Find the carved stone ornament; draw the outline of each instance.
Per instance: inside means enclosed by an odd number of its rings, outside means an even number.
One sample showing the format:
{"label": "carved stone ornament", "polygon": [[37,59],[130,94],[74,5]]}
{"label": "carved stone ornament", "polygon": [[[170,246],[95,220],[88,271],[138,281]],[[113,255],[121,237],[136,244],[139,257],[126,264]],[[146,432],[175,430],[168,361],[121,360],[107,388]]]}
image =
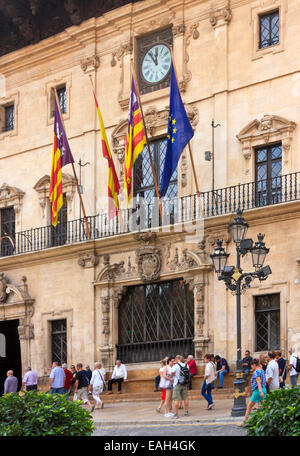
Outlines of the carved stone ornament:
{"label": "carved stone ornament", "polygon": [[249,174],[251,167],[251,159],[254,155],[253,152],[254,148],[281,141],[283,150],[283,160],[286,165],[289,161],[289,153],[291,146],[294,131],[296,127],[296,123],[276,115],[270,115],[266,114],[260,121],[255,119],[245,126],[236,137],[242,143],[242,152],[246,161],[245,168],[246,166],[245,172]]}
{"label": "carved stone ornament", "polygon": [[[45,209],[47,205],[47,202],[49,198],[50,180],[50,175],[45,175],[41,178],[40,178],[33,188],[35,189],[38,194],[39,201],[43,214],[44,218],[46,214]],[[70,206],[69,209],[72,214],[71,205],[75,193],[76,187],[76,182],[74,177],[66,173],[62,173],[62,184],[63,192],[66,196],[67,202]]]}
{"label": "carved stone ornament", "polygon": [[97,255],[89,254],[81,254],[78,260],[78,265],[84,268],[91,268],[99,264],[99,258]]}
{"label": "carved stone ornament", "polygon": [[19,189],[15,187],[12,187],[5,183],[0,187],[0,209],[10,206],[14,207],[15,214],[19,212],[21,207],[23,198],[25,194],[24,192]]}
{"label": "carved stone ornament", "polygon": [[155,247],[145,245],[145,246],[136,251],[137,258],[138,272],[140,279],[144,282],[148,282],[153,281],[159,279],[161,270],[161,251]]}
{"label": "carved stone ornament", "polygon": [[80,61],[81,67],[84,73],[96,70],[100,65],[100,59],[97,55],[93,55],[89,57],[87,57],[85,58]]}
{"label": "carved stone ornament", "polygon": [[1,272],[0,275],[0,302],[2,303],[6,302],[8,294],[7,291],[7,281],[4,275],[5,274]]}
{"label": "carved stone ornament", "polygon": [[230,8],[230,4],[229,0],[227,0],[226,5],[222,7],[216,8],[212,7],[210,11],[210,22],[212,26],[214,28],[218,26],[229,24],[232,18],[232,13]]}

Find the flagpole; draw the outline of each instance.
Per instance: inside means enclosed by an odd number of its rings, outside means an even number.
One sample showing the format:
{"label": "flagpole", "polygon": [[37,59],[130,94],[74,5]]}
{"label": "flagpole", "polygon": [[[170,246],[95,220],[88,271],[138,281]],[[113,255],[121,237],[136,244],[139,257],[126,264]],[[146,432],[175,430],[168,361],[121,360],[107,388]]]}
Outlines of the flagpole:
{"label": "flagpole", "polygon": [[145,135],[147,146],[148,153],[153,175],[154,183],[159,205],[159,209],[162,222],[163,224],[163,217],[161,201],[158,187],[156,175],[152,158],[148,138],[146,125],[144,119],[143,111],[140,97],[140,93],[133,61],[133,59],[131,59],[131,63],[132,71],[134,79],[137,92],[142,119],[145,133]]}
{"label": "flagpole", "polygon": [[[194,162],[191,147],[190,142],[189,140],[188,145],[191,162],[193,174],[194,179],[196,187],[196,192],[198,197],[199,203],[200,214],[203,218],[203,213],[201,199],[200,194],[197,177],[196,174]],[[178,82],[177,72],[174,59],[173,47],[171,45],[170,47],[172,58],[173,65],[176,79],[178,87],[179,87]]]}
{"label": "flagpole", "polygon": [[[121,211],[120,210],[119,200],[119,196],[118,194],[117,200],[118,204],[116,208],[117,210],[117,216],[119,216],[122,232],[124,232],[124,223]],[[89,74],[89,78],[91,85],[94,96],[96,99],[96,96],[91,74]]]}
{"label": "flagpole", "polygon": [[[80,200],[80,202],[82,209],[84,217],[86,228],[88,236],[88,239],[91,239],[90,231],[89,228],[86,215],[85,209],[83,203],[83,202],[80,191],[78,180],[73,162],[71,163],[75,179],[77,189]],[[53,88],[54,92],[56,101],[60,116],[62,122],[66,133],[66,131],[60,107],[60,105],[57,93],[56,88]]]}

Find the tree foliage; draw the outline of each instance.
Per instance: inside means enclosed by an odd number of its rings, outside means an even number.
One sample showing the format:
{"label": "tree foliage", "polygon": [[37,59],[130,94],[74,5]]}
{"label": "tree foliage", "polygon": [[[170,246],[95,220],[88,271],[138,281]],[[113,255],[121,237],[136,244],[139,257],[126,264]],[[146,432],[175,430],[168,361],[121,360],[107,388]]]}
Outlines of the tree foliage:
{"label": "tree foliage", "polygon": [[35,391],[30,391],[21,396],[12,393],[4,395],[0,398],[0,436],[44,436],[48,435],[75,436],[90,436],[95,428],[90,413],[82,408],[79,402],[72,402],[67,400],[63,395],[44,393],[38,393]]}

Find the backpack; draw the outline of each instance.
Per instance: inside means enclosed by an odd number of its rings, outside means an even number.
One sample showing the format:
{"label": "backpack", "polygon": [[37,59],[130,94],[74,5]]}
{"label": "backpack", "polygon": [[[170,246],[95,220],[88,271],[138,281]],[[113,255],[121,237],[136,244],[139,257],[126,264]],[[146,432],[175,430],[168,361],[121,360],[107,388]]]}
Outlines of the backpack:
{"label": "backpack", "polygon": [[296,364],[295,369],[297,373],[300,373],[300,359],[299,357],[295,357],[296,359]]}
{"label": "backpack", "polygon": [[189,369],[186,363],[183,367],[181,364],[178,364],[180,368],[180,370],[178,382],[181,385],[185,385],[188,383],[189,379]]}
{"label": "backpack", "polygon": [[82,370],[81,373],[82,373],[81,376],[81,387],[84,387],[89,385],[89,380],[85,370]]}

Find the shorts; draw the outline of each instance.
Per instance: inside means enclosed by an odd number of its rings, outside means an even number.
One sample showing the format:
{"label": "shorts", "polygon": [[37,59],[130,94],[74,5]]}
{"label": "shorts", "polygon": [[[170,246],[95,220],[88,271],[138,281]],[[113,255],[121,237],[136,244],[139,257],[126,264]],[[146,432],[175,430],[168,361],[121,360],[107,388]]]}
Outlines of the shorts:
{"label": "shorts", "polygon": [[166,389],[163,388],[162,390],[161,401],[165,401],[166,399]]}
{"label": "shorts", "polygon": [[250,399],[251,402],[258,403],[262,401],[266,397],[267,391],[265,387],[263,387],[262,390],[263,394],[264,392],[264,396],[262,399],[261,397],[258,389],[254,390],[252,395]]}
{"label": "shorts", "polygon": [[188,394],[187,385],[184,385],[176,384],[175,388],[174,386],[173,399],[175,401],[177,401],[181,399],[185,401],[186,400],[188,399]]}
{"label": "shorts", "polygon": [[76,397],[77,398],[73,400],[83,400],[84,403],[87,403],[88,401],[88,388],[87,386],[79,389],[78,390]]}

